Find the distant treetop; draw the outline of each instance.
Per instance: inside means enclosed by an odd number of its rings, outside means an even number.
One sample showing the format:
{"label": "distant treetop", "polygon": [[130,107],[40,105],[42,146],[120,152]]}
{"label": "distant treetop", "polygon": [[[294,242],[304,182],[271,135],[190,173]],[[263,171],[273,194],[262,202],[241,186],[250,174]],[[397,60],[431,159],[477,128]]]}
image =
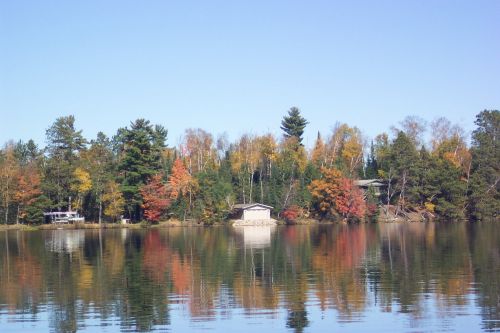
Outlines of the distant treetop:
{"label": "distant treetop", "polygon": [[281,123],[281,129],[285,132],[284,135],[287,138],[292,137],[296,137],[301,144],[303,137],[302,136],[304,132],[305,127],[309,122],[305,118],[301,116],[300,111],[297,107],[291,107],[288,112],[288,116],[284,116],[284,117]]}

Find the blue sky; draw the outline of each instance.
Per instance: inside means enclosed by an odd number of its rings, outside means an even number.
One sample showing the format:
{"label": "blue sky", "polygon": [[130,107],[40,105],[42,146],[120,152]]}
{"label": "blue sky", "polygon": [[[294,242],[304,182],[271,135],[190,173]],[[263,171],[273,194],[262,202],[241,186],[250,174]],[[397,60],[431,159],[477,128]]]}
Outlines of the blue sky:
{"label": "blue sky", "polygon": [[87,138],[93,138],[99,130],[111,135],[134,119],[145,118],[165,126],[169,131],[169,145],[176,145],[185,128],[200,127],[214,134],[227,132],[231,140],[246,132],[260,134],[269,131],[279,135],[280,120],[291,106],[298,106],[309,122],[304,141],[311,146],[318,130],[327,135],[335,122],[345,122],[362,130],[368,138],[388,129],[408,115],[417,115],[428,120],[444,116],[472,131],[475,116],[482,109],[500,109],[500,1],[416,1],[194,1],[17,1],[0,1],[0,142],[31,138],[44,145],[45,131],[58,116],[73,114]]}

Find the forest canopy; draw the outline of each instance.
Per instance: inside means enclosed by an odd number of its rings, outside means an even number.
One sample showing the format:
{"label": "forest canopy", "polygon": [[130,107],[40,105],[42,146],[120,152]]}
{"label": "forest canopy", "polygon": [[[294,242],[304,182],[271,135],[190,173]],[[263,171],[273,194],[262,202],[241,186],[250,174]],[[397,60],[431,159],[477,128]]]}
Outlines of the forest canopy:
{"label": "forest canopy", "polygon": [[[223,134],[217,137],[202,129],[186,129],[178,147],[167,147],[167,128],[144,119],[133,120],[128,127],[118,129],[111,138],[100,132],[91,140],[77,128],[75,116],[59,117],[46,131],[46,147],[38,147],[33,140],[5,143],[0,150],[0,220],[3,224],[26,223],[43,223],[43,212],[76,210],[90,221],[117,222],[122,216],[135,222],[146,220],[153,222],[173,218],[180,220],[197,220],[208,224],[227,219],[235,203],[260,202],[272,206],[274,216],[289,220],[305,217],[330,220],[373,221],[382,213],[400,216],[417,213],[424,218],[487,220],[497,219],[499,210],[500,152],[499,142],[500,112],[496,110],[485,110],[476,115],[476,127],[470,139],[463,128],[441,117],[428,124],[416,116],[407,117],[387,133],[382,133],[368,140],[358,128],[337,122],[330,133],[319,133],[311,150],[302,145],[302,136],[308,122],[294,106],[283,117],[281,124],[276,124],[283,132],[281,138],[269,133],[260,135],[244,134],[231,143]],[[372,187],[362,188],[360,180],[376,180],[381,186],[378,193]]]}

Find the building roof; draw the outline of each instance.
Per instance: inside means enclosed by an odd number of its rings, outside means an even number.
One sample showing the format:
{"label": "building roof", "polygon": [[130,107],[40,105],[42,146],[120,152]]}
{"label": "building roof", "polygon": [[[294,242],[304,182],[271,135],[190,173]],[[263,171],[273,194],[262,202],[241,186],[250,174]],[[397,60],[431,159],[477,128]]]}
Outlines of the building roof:
{"label": "building roof", "polygon": [[269,209],[272,209],[273,207],[259,203],[253,203],[249,204],[236,204],[232,207],[235,209],[241,209],[243,210],[251,208],[257,206]]}
{"label": "building roof", "polygon": [[46,216],[61,215],[76,215],[79,213],[76,211],[66,211],[64,212],[58,211],[54,212],[45,212],[42,214]]}
{"label": "building roof", "polygon": [[385,185],[382,179],[367,179],[365,180],[358,180],[354,181],[354,183],[356,186],[365,187],[372,186],[376,187],[380,187]]}

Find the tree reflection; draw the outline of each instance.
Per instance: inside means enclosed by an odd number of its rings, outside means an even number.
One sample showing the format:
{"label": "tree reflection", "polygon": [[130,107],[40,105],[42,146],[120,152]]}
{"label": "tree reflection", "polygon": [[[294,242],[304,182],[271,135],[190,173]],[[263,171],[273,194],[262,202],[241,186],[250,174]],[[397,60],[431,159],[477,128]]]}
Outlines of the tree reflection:
{"label": "tree reflection", "polygon": [[302,226],[280,227],[270,233],[250,233],[246,238],[244,233],[227,228],[184,228],[137,230],[91,230],[77,233],[27,232],[8,231],[0,234],[0,308],[12,314],[29,312],[35,319],[42,310],[48,311],[51,330],[58,332],[74,332],[86,325],[89,312],[104,320],[116,316],[125,330],[147,331],[170,324],[170,309],[173,305],[184,306],[192,320],[213,320],[223,313],[229,314],[234,307],[242,308],[247,315],[264,310],[277,316],[279,309],[286,309],[287,316],[282,326],[300,332],[310,325],[310,300],[316,301],[320,310],[337,315],[339,321],[362,321],[368,309],[374,306],[384,311],[405,313],[414,323],[426,319],[430,296],[433,300],[432,310],[445,317],[476,300],[483,316],[483,330],[496,330],[500,329],[500,228],[494,224],[417,224],[352,225],[348,226]]}

